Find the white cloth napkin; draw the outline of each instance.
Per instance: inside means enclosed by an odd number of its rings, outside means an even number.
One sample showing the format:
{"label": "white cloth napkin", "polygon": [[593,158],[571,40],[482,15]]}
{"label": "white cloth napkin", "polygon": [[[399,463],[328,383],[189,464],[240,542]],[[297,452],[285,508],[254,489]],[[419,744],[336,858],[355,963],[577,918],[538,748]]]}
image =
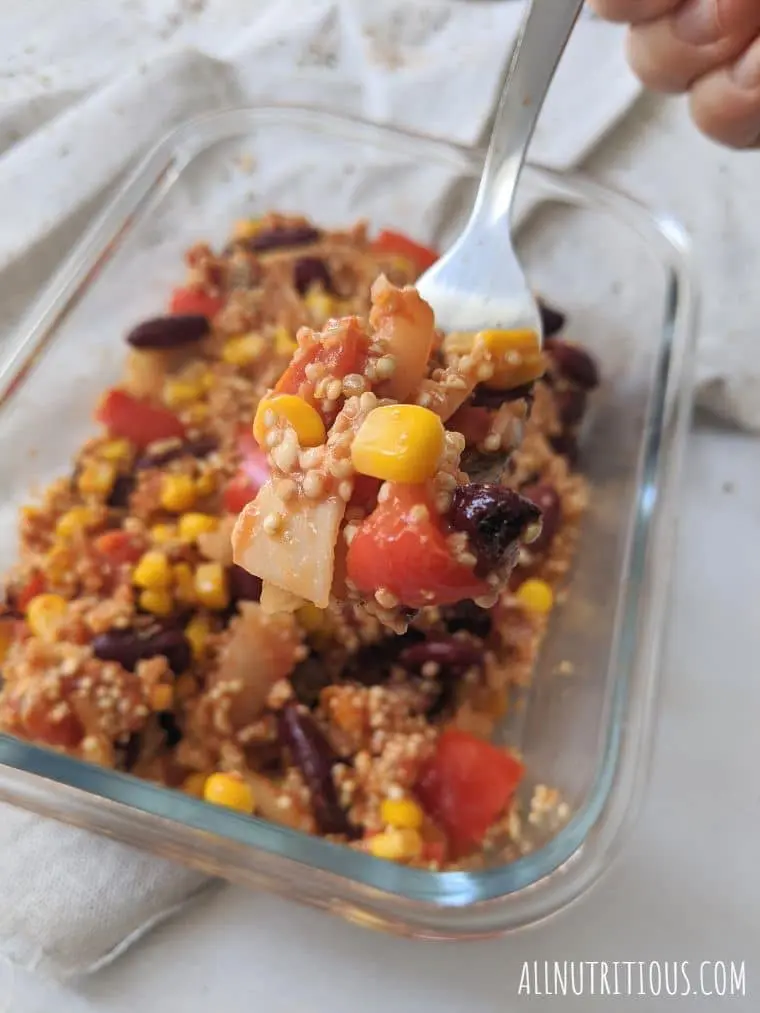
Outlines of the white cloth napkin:
{"label": "white cloth napkin", "polygon": [[[401,0],[143,0],[28,0],[22,5],[6,5],[0,15],[0,60],[6,71],[0,84],[0,192],[3,202],[0,236],[0,332],[5,335],[123,172],[147,146],[170,127],[194,113],[268,99],[317,104],[472,144],[480,140],[492,110],[521,14],[521,3],[429,0],[411,4]],[[209,882],[201,876],[117,844],[0,804],[0,955],[59,977],[85,972],[108,960]],[[618,29],[584,18],[564,60],[535,139],[533,158],[561,170],[578,164],[631,106],[640,90],[624,63]]]}

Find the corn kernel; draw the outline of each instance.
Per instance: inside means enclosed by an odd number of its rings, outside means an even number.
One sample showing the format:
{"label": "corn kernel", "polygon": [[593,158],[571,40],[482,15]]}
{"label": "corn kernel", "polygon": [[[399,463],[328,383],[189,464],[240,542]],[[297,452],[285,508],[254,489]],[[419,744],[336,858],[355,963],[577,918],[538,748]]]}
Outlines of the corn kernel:
{"label": "corn kernel", "polygon": [[139,599],[139,605],[145,611],[158,616],[164,617],[170,615],[173,610],[173,599],[171,594],[167,589],[161,588],[155,589],[147,589],[141,592]]}
{"label": "corn kernel", "polygon": [[142,555],[135,567],[132,575],[133,583],[139,587],[146,589],[164,589],[170,587],[172,576],[169,561],[164,553],[154,550],[149,550]]}
{"label": "corn kernel", "polygon": [[99,495],[106,496],[111,490],[115,481],[117,473],[114,465],[107,461],[89,461],[78,475],[77,484],[79,491],[86,495]]}
{"label": "corn kernel", "polygon": [[224,773],[214,773],[206,779],[203,790],[203,798],[210,803],[234,809],[242,812],[251,813],[255,810],[255,799],[252,791],[247,782],[237,775]]}
{"label": "corn kernel", "polygon": [[169,378],[164,384],[162,395],[163,402],[171,409],[179,409],[200,399],[204,392],[202,384],[195,379],[185,379]]}
{"label": "corn kernel", "polygon": [[183,513],[191,509],[195,503],[197,492],[195,483],[190,476],[182,474],[176,475],[166,475],[163,480],[161,491],[160,500],[162,507],[168,511],[175,513]]}
{"label": "corn kernel", "polygon": [[290,394],[274,394],[261,400],[257,408],[253,425],[253,434],[260,446],[264,446],[268,428],[264,418],[269,411],[276,417],[287,421],[294,429],[301,447],[314,447],[324,443],[326,436],[324,424],[318,412],[307,402],[298,396]]}
{"label": "corn kernel", "polygon": [[70,539],[84,532],[94,522],[93,513],[88,507],[73,507],[60,516],[56,524],[55,532],[57,537],[64,539]]}
{"label": "corn kernel", "polygon": [[421,827],[423,820],[423,813],[421,808],[413,799],[407,798],[394,799],[388,797],[382,801],[380,809],[381,819],[385,825],[398,829],[410,829],[417,830]]}
{"label": "corn kernel", "polygon": [[282,326],[278,326],[275,331],[275,350],[278,355],[285,356],[290,356],[294,353],[298,346],[296,341],[288,329]]}
{"label": "corn kernel", "polygon": [[192,604],[196,601],[195,586],[195,580],[192,568],[188,563],[181,562],[176,564],[172,568],[172,573],[174,588],[176,599],[184,604]]}
{"label": "corn kernel", "polygon": [[251,333],[242,335],[227,340],[222,350],[222,360],[229,364],[240,367],[248,365],[258,359],[263,351],[266,343],[261,335]]}
{"label": "corn kernel", "polygon": [[187,541],[195,541],[199,535],[208,532],[215,530],[218,525],[217,519],[210,515],[196,512],[190,513],[190,512],[182,515],[179,520],[178,529],[180,538]]}
{"label": "corn kernel", "polygon": [[545,369],[539,337],[534,330],[526,329],[509,331],[509,330],[483,330],[476,335],[476,341],[480,340],[491,355],[494,372],[493,377],[486,382],[487,386],[498,389],[511,389],[531,382],[543,375]]}
{"label": "corn kernel", "polygon": [[212,370],[207,368],[203,368],[197,377],[197,380],[204,392],[208,392],[215,386],[216,380],[215,376]]}
{"label": "corn kernel", "polygon": [[53,583],[59,583],[64,581],[74,572],[75,564],[71,548],[57,543],[46,555],[44,561],[44,570],[49,581]]}
{"label": "corn kernel", "polygon": [[98,455],[105,460],[114,463],[125,463],[131,459],[133,452],[132,444],[127,439],[114,439],[105,442],[98,447]]}
{"label": "corn kernel", "polygon": [[242,219],[235,222],[232,232],[233,239],[242,240],[251,238],[259,232],[261,227],[261,219]]}
{"label": "corn kernel", "polygon": [[375,857],[390,860],[400,861],[413,859],[419,857],[422,851],[422,839],[418,831],[412,828],[395,828],[373,835],[368,842],[368,851]]}
{"label": "corn kernel", "polygon": [[171,524],[161,523],[153,526],[150,530],[150,536],[152,541],[157,544],[163,545],[172,542],[178,538],[178,534],[176,526]]}
{"label": "corn kernel", "polygon": [[182,413],[182,417],[186,424],[191,425],[200,425],[209,418],[210,410],[208,404],[200,402],[196,402],[187,406]]}
{"label": "corn kernel", "polygon": [[67,610],[67,601],[58,594],[42,593],[32,598],[27,605],[26,616],[29,628],[33,635],[43,640],[51,641],[55,639],[55,632],[64,618]]}
{"label": "corn kernel", "polygon": [[444,428],[439,416],[427,408],[415,405],[387,405],[373,409],[360,427],[352,444],[351,452],[353,465],[359,473],[386,481],[418,484],[424,482],[435,474],[444,448]]}
{"label": "corn kernel", "polygon": [[515,596],[527,611],[538,614],[547,614],[551,611],[554,601],[554,596],[551,586],[545,581],[534,578],[530,578],[523,582],[516,591]]}
{"label": "corn kernel", "polygon": [[311,288],[307,293],[304,301],[312,322],[316,326],[322,326],[336,311],[336,307],[335,300],[318,288]]}
{"label": "corn kernel", "polygon": [[197,477],[195,484],[196,491],[198,498],[204,498],[216,492],[217,482],[216,475],[208,470]]}
{"label": "corn kernel", "polygon": [[194,773],[187,776],[183,782],[182,786],[182,790],[188,794],[198,798],[202,798],[204,793],[204,788],[207,778],[205,774],[199,773]]}
{"label": "corn kernel", "polygon": [[185,628],[185,635],[190,645],[193,657],[197,661],[201,660],[205,654],[210,630],[210,626],[206,617],[199,615],[195,615],[190,621]]}
{"label": "corn kernel", "polygon": [[173,705],[174,694],[172,686],[165,684],[158,684],[150,688],[149,695],[149,700],[151,709],[156,712],[165,711],[169,710]]}
{"label": "corn kernel", "polygon": [[326,624],[326,611],[310,603],[308,603],[297,610],[295,614],[300,626],[308,633],[317,633],[323,630]]}
{"label": "corn kernel", "polygon": [[220,563],[213,562],[199,564],[195,573],[195,591],[198,601],[207,608],[218,610],[224,610],[229,605],[229,595],[225,570]]}

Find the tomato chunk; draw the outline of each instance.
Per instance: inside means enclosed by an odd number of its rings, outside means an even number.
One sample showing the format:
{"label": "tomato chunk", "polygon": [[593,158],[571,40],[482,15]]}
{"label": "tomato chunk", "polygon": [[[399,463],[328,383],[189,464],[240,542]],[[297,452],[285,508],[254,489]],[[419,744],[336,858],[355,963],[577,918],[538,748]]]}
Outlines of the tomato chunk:
{"label": "tomato chunk", "polygon": [[246,427],[239,431],[237,441],[241,456],[238,472],[227,485],[222,496],[224,508],[231,513],[239,513],[247,503],[254,499],[260,489],[268,479],[270,474],[268,461],[265,453],[258,445],[251,431]]}
{"label": "tomato chunk", "polygon": [[[390,494],[358,528],[349,547],[347,559],[347,575],[360,591],[371,597],[378,588],[387,589],[409,608],[456,603],[462,599],[479,597],[489,592],[489,586],[474,575],[473,570],[455,560],[446,541],[446,533],[427,500],[424,486],[396,484],[392,486]],[[420,505],[428,507],[428,518],[421,521],[409,515],[412,509]]]}
{"label": "tomato chunk", "polygon": [[392,230],[382,230],[372,244],[372,249],[376,252],[386,254],[396,254],[407,258],[413,262],[421,272],[425,270],[439,259],[439,254],[432,249],[416,242],[403,234]]}
{"label": "tomato chunk", "polygon": [[200,290],[183,287],[178,287],[172,293],[170,301],[170,312],[174,314],[199,314],[211,318],[223,307],[224,301],[221,297],[210,295]]}
{"label": "tomato chunk", "polygon": [[126,438],[142,449],[154,441],[173,438],[183,438],[185,434],[184,426],[177,416],[168,410],[137,398],[120,389],[112,389],[102,399],[95,413],[95,418],[106,427],[111,435]]}
{"label": "tomato chunk", "polygon": [[96,538],[94,544],[95,550],[109,562],[117,566],[126,563],[134,563],[141,557],[143,549],[128,532],[121,530],[113,530],[104,533]]}
{"label": "tomato chunk", "polygon": [[14,605],[21,612],[25,612],[30,600],[45,590],[45,580],[42,574],[38,571],[34,571],[29,577],[26,583],[19,590],[15,596]]}
{"label": "tomato chunk", "polygon": [[481,844],[487,831],[502,813],[515,792],[524,775],[524,764],[505,751],[465,731],[451,728],[441,732],[434,756],[423,769],[416,788],[416,793],[425,811],[446,833],[452,846],[461,854]]}

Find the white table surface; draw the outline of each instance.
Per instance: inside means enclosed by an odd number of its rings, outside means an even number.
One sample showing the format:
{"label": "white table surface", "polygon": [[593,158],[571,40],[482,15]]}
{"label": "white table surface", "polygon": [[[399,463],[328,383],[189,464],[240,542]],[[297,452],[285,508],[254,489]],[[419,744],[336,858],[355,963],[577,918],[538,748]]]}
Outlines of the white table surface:
{"label": "white table surface", "polygon": [[[760,1009],[760,759],[757,747],[760,704],[760,449],[756,439],[702,428],[691,436],[683,498],[673,607],[666,654],[659,734],[650,791],[627,850],[611,873],[589,896],[545,925],[506,939],[460,945],[419,943],[370,934],[286,902],[229,888],[210,896],[77,989],[46,986],[17,972],[13,983],[0,967],[0,1013],[78,1013],[82,1011],[188,1013],[218,1009],[249,1013],[258,1003],[269,1013],[368,1011],[435,1009],[438,1013],[543,1010],[550,1006],[587,1013],[589,998],[528,999],[517,994],[523,960],[629,960],[746,961],[747,997],[732,1000],[732,1010]],[[678,106],[649,104],[593,160],[593,171],[680,215],[696,236],[699,265],[706,284],[705,327],[720,330],[729,307],[733,316],[760,321],[757,232],[760,210],[757,155],[736,156],[711,147],[695,135]],[[678,1000],[637,998],[635,1007],[645,1013],[668,1008]],[[721,1008],[721,999],[683,999],[681,1008]],[[383,971],[379,986],[369,983],[377,968]],[[621,1009],[632,1008],[631,1001],[609,999]]]}

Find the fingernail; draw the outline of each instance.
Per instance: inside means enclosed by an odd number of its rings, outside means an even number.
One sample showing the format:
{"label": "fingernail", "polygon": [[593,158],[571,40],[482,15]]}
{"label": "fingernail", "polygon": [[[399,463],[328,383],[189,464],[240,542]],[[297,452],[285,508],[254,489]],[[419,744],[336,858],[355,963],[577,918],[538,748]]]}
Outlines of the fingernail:
{"label": "fingernail", "polygon": [[718,40],[720,36],[720,25],[717,13],[717,5],[715,0],[685,0],[677,10],[672,19],[672,24],[674,33],[678,39],[692,45],[704,45],[712,43]]}
{"label": "fingernail", "polygon": [[740,88],[747,90],[752,90],[760,88],[760,41],[756,41],[742,55],[733,66],[732,71],[733,79]]}

